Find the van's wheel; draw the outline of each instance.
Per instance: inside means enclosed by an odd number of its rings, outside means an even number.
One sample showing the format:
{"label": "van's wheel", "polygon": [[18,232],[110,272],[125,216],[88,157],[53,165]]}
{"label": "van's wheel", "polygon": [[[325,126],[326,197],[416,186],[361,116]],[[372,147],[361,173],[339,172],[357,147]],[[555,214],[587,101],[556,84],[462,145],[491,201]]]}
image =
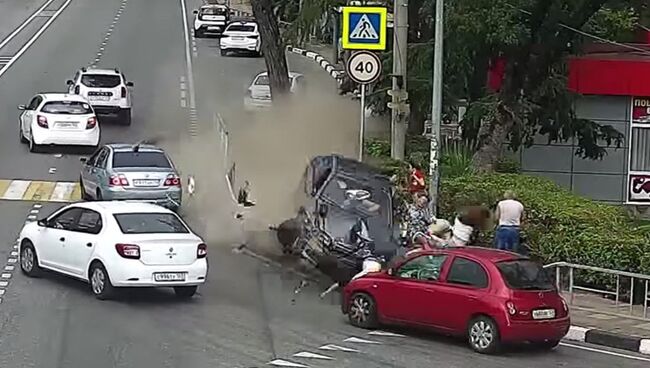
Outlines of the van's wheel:
{"label": "van's wheel", "polygon": [[354,293],[350,300],[350,304],[348,308],[348,318],[351,324],[354,326],[366,329],[372,329],[378,327],[378,320],[375,300],[369,295],[365,293]]}
{"label": "van's wheel", "polygon": [[90,269],[89,276],[91,289],[96,298],[101,300],[105,300],[110,299],[113,295],[115,290],[111,282],[108,274],[105,268],[101,262],[96,261],[96,262],[92,264]]}
{"label": "van's wheel", "polygon": [[186,286],[182,287],[174,287],[174,290],[177,297],[181,299],[188,299],[193,297],[197,291],[198,287],[196,286]]}
{"label": "van's wheel", "polygon": [[37,277],[41,274],[42,270],[38,263],[38,258],[34,247],[31,241],[27,240],[22,243],[20,254],[20,266],[23,273],[29,277]]}
{"label": "van's wheel", "polygon": [[467,332],[469,345],[476,352],[484,354],[491,354],[497,352],[500,347],[500,337],[498,329],[495,322],[491,318],[484,316],[480,316],[469,322]]}

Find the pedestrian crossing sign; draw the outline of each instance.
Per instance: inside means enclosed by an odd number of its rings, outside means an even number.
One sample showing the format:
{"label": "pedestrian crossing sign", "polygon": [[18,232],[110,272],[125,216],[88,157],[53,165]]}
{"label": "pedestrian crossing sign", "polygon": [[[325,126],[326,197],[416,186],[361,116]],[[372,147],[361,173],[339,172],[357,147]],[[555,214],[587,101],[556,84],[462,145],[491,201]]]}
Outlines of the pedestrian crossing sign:
{"label": "pedestrian crossing sign", "polygon": [[363,50],[386,50],[387,26],[387,9],[384,7],[343,7],[342,12],[343,18],[342,49]]}

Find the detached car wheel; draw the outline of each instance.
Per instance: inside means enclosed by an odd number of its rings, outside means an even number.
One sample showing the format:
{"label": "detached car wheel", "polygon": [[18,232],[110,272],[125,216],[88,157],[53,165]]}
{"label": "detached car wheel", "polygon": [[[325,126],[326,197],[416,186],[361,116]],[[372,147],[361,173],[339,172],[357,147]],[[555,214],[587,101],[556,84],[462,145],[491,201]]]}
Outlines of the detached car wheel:
{"label": "detached car wheel", "polygon": [[350,300],[350,304],[348,308],[348,318],[351,324],[354,326],[366,329],[373,329],[379,326],[377,315],[376,304],[373,298],[369,295],[365,293],[354,293]]}
{"label": "detached car wheel", "polygon": [[468,326],[468,333],[467,331],[469,346],[475,351],[482,354],[492,354],[498,352],[501,344],[500,341],[500,337],[498,329],[495,323],[491,318],[484,316],[479,316],[471,321]]}
{"label": "detached car wheel", "polygon": [[20,266],[23,273],[29,277],[35,277],[39,276],[42,270],[38,263],[38,258],[34,247],[32,243],[28,240],[23,242],[20,253]]}

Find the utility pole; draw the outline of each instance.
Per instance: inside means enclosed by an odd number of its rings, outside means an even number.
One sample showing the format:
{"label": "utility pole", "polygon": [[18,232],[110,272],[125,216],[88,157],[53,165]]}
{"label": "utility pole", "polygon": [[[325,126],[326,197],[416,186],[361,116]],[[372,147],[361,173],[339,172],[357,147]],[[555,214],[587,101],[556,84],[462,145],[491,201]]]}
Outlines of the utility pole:
{"label": "utility pole", "polygon": [[391,120],[391,157],[394,159],[404,159],[405,153],[406,133],[408,126],[408,116],[410,111],[409,106],[407,101],[408,95],[406,91],[407,59],[408,14],[408,0],[394,0],[393,53],[392,90],[388,92],[392,98],[392,102],[387,106],[392,109]]}
{"label": "utility pole", "polygon": [[437,215],[437,210],[439,187],[439,147],[441,140],[442,100],[443,56],[443,34],[444,0],[436,0],[435,5],[435,25],[433,67],[433,80],[431,124],[430,163],[429,171],[430,177],[430,189],[429,187],[431,202],[430,204],[433,215]]}

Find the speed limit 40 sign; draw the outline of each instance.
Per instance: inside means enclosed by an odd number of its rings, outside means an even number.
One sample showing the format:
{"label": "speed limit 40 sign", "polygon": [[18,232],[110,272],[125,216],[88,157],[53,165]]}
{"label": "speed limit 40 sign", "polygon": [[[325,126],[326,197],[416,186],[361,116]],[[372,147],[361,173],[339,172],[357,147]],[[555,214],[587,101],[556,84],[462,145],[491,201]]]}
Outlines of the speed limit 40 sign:
{"label": "speed limit 40 sign", "polygon": [[353,54],[348,60],[346,67],[347,73],[352,80],[360,84],[369,84],[377,80],[381,73],[382,69],[381,61],[378,56],[371,52],[367,51],[360,51]]}

